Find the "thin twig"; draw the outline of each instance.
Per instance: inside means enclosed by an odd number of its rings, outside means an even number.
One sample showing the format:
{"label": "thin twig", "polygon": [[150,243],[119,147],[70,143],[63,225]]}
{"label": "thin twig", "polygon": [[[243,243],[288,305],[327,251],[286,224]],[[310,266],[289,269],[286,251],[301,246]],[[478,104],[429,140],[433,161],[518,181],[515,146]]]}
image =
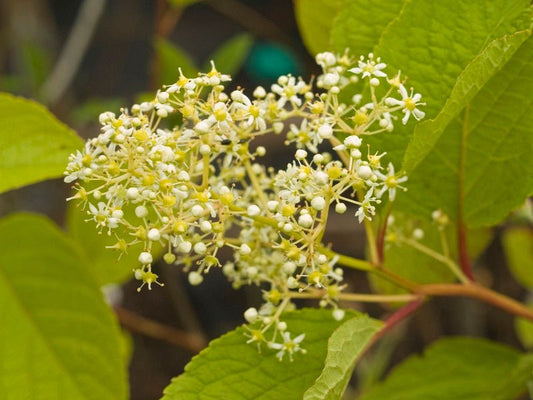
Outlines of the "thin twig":
{"label": "thin twig", "polygon": [[45,102],[51,106],[55,105],[65,92],[69,86],[78,69],[89,44],[97,24],[103,12],[105,4],[105,0],[85,0],[81,5],[72,29],[55,65],[52,71],[42,86],[41,91],[41,95]]}
{"label": "thin twig", "polygon": [[526,318],[533,321],[533,310],[521,303],[513,299],[475,283],[470,283],[466,284],[429,284],[419,286],[415,293],[430,296],[461,297],[468,297],[477,299],[506,311],[512,314]]}
{"label": "thin twig", "polygon": [[162,340],[195,353],[197,353],[205,347],[204,341],[196,335],[192,335],[180,330],[157,322],[146,318],[140,315],[120,307],[115,307],[114,311],[121,325],[130,331],[135,332],[157,339]]}

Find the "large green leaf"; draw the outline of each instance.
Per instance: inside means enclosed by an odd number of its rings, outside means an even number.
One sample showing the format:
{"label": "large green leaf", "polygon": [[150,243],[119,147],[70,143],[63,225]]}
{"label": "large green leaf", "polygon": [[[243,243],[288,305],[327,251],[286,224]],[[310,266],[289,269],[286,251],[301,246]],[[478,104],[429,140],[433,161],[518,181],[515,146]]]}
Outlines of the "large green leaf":
{"label": "large green leaf", "polygon": [[[408,77],[407,86],[412,86],[423,95],[423,99],[427,104],[424,108],[428,119],[433,118],[438,114],[450,95],[458,77],[471,61],[493,40],[521,29],[526,29],[530,26],[528,0],[512,0],[503,2],[498,0],[471,1],[461,0],[456,2],[415,0],[408,1],[400,8],[401,1],[390,1],[380,0],[368,5],[369,10],[380,9],[387,10],[378,19],[377,27],[374,26],[374,18],[369,18],[367,12],[351,13],[347,11],[339,15],[336,21],[335,35],[331,38],[336,49],[351,48],[354,54],[368,51],[370,42],[376,43],[372,51],[387,63],[391,72],[400,69],[403,77]],[[412,125],[402,126],[398,123],[393,134],[376,135],[369,140],[376,149],[387,151],[389,159],[399,165],[411,136]],[[350,7],[356,9],[367,4],[361,0],[353,2]],[[391,11],[396,9],[396,16]]]}
{"label": "large green leaf", "polygon": [[126,398],[126,387],[125,370],[120,352],[119,333],[115,322],[93,277],[90,273],[84,256],[72,242],[56,227],[44,217],[27,214],[19,214],[0,219],[0,241],[2,245],[0,256],[0,303],[1,307],[0,352],[0,398],[7,400],[55,400],[60,399],[79,400],[117,400]]}
{"label": "large green leaf", "polygon": [[0,93],[0,193],[12,189],[43,180],[62,176],[67,163],[69,154],[82,146],[82,141],[73,131],[59,121],[47,110],[41,104],[5,93]]}
{"label": "large green leaf", "polygon": [[451,400],[511,400],[521,393],[526,391],[526,385],[531,376],[533,360],[530,355],[525,356],[509,347],[482,339],[466,338],[457,337],[440,340],[428,348],[422,356],[413,356],[399,366],[381,383],[362,396],[359,400]]}
{"label": "large green leaf", "polygon": [[[246,33],[235,36],[228,40],[215,50],[215,52],[210,56],[210,60],[214,61],[217,70],[225,74],[234,75],[238,73],[247,57],[253,44],[253,37]],[[205,72],[209,71],[211,68],[210,62],[203,67]]]}
{"label": "large green leaf", "polygon": [[307,48],[313,55],[323,51],[331,50],[330,32],[334,24],[335,17],[345,4],[347,0],[294,0],[295,12],[297,22],[299,27],[300,33]]}
{"label": "large green leaf", "polygon": [[[254,345],[246,343],[245,328],[241,327],[215,340],[186,366],[184,374],[174,379],[166,389],[163,400],[214,399],[227,399],[238,400],[249,399],[258,400],[301,399],[306,389],[310,387],[320,374],[325,360],[329,337],[341,323],[333,319],[331,311],[323,310],[306,309],[300,311],[287,313],[284,317],[290,331],[295,335],[305,333],[305,338],[301,345],[307,352],[306,354],[296,353],[292,362],[286,357],[280,362],[275,355],[275,351],[263,347],[260,354]],[[362,319],[372,327],[378,323],[366,317],[356,316],[352,313],[347,313],[345,320],[349,318]],[[339,374],[336,379],[343,379],[344,375]]]}
{"label": "large green leaf", "polygon": [[351,49],[355,56],[364,55],[372,52],[386,28],[391,22],[397,18],[403,7],[406,0],[359,0],[346,2],[336,16],[330,34],[330,44],[334,50],[341,53],[347,48]]}
{"label": "large green leaf", "polygon": [[349,319],[333,332],[328,342],[328,351],[324,369],[313,385],[305,393],[304,400],[325,400],[329,399],[334,400],[341,398],[343,393],[350,378],[356,362],[372,338],[381,328],[383,324],[383,322],[366,317],[358,317]]}
{"label": "large green leaf", "polygon": [[[429,143],[430,152],[420,157],[417,164],[410,162],[418,151],[408,152],[408,166],[417,165],[410,175],[409,193],[397,202],[400,208],[412,213],[429,215],[435,208],[441,208],[454,219],[462,215],[465,223],[471,227],[497,224],[514,208],[518,207],[533,190],[533,118],[531,93],[533,89],[533,39],[529,38],[516,52],[510,60],[483,88],[463,111],[460,118],[451,120],[433,146]],[[413,146],[424,140],[422,134]],[[460,102],[461,96],[449,100]],[[450,107],[445,107],[443,112],[447,112]],[[430,141],[433,133],[429,133]],[[514,39],[509,38],[508,44]]]}

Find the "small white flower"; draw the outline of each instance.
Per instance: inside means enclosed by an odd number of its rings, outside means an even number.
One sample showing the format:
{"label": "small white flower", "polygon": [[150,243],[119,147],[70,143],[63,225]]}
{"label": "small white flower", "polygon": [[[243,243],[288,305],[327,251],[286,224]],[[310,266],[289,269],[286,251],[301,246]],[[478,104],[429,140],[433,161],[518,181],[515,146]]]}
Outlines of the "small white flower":
{"label": "small white flower", "polygon": [[405,126],[411,114],[413,115],[416,120],[420,120],[425,117],[425,112],[418,109],[417,106],[424,105],[426,104],[421,102],[420,101],[422,97],[421,94],[417,93],[413,95],[413,89],[411,89],[410,95],[402,84],[399,84],[398,90],[402,98],[401,100],[395,99],[390,97],[385,100],[386,104],[390,106],[400,106],[405,115],[402,119],[402,122]]}
{"label": "small white flower", "polygon": [[281,361],[287,352],[291,361],[292,361],[294,353],[299,352],[305,353],[306,351],[300,347],[300,343],[304,340],[306,334],[301,334],[295,338],[291,339],[290,333],[285,331],[281,333],[283,339],[283,343],[269,343],[269,347],[273,349],[279,350],[276,357]]}
{"label": "small white flower", "polygon": [[374,62],[374,56],[371,52],[365,62],[363,55],[358,62],[358,67],[353,68],[349,70],[355,74],[362,74],[362,78],[373,76],[378,78],[382,77],[386,77],[386,75],[382,70],[386,68],[386,64],[380,62],[380,57]]}

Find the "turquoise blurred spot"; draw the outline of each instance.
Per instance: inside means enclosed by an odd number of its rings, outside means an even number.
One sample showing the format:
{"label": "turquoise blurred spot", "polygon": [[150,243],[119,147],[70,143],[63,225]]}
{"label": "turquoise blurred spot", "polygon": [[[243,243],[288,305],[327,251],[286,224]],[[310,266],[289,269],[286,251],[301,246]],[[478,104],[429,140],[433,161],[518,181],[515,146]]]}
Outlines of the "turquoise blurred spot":
{"label": "turquoise blurred spot", "polygon": [[295,76],[301,75],[303,71],[303,67],[295,55],[286,47],[276,43],[268,42],[256,42],[248,56],[247,60],[244,67],[247,74],[254,80],[261,84],[269,84],[275,82],[280,75],[291,74]]}

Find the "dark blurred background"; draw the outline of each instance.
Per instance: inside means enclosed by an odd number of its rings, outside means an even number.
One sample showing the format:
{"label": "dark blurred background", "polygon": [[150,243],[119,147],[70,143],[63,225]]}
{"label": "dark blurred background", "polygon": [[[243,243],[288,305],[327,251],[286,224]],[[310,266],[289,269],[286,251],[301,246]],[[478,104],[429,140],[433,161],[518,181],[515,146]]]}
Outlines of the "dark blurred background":
{"label": "dark blurred background", "polygon": [[[0,5],[0,90],[35,99],[46,104],[58,118],[73,128],[84,138],[98,135],[97,119],[100,112],[107,110],[117,112],[121,106],[128,106],[178,75],[177,67],[186,64],[187,70],[203,69],[216,52],[226,47],[225,62],[232,60],[233,81],[229,87],[243,86],[250,91],[259,84],[269,86],[278,75],[288,73],[308,77],[318,72],[299,35],[292,3],[285,0],[171,0],[84,0],[1,0]],[[130,281],[111,289],[116,296],[117,316],[124,327],[131,348],[130,379],[132,400],[157,400],[171,378],[181,373],[192,356],[210,340],[232,329],[243,322],[242,313],[247,307],[260,304],[261,291],[257,288],[247,288],[235,291],[219,272],[210,273],[201,286],[192,288],[178,269],[163,265],[158,269],[166,287],[136,293],[137,282]],[[459,299],[436,299],[422,308],[407,324],[397,329],[364,359],[353,382],[358,390],[370,385],[394,364],[443,335],[461,334],[490,337],[520,347],[515,336],[511,316],[474,301]],[[56,179],[0,195],[0,217],[20,209],[45,213],[60,224],[64,223],[68,185]],[[476,265],[480,280],[509,295],[519,298],[525,293],[501,265],[505,264],[497,231],[493,240]],[[364,236],[359,225],[346,218],[332,218],[325,241],[335,243],[335,248],[353,256],[364,257]],[[267,139],[267,163],[283,166],[294,151],[284,147],[279,138]],[[368,292],[368,283],[363,274],[347,273],[347,282],[353,291]],[[379,319],[391,311],[378,306],[344,304],[362,310]]]}

